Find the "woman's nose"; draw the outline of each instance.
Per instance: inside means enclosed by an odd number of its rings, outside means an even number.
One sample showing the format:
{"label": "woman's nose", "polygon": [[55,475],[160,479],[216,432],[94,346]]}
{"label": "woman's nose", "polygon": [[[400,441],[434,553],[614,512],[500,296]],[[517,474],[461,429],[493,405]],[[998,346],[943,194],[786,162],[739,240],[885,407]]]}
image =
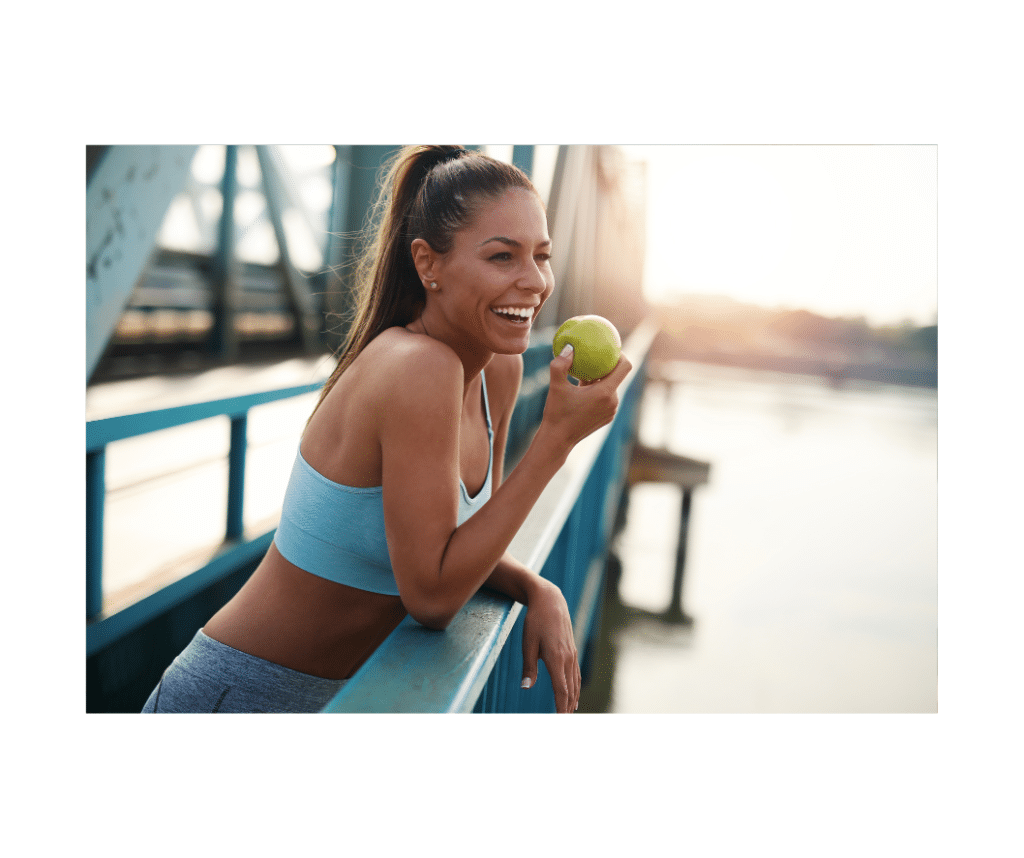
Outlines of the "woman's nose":
{"label": "woman's nose", "polygon": [[540,265],[533,264],[519,281],[518,285],[522,288],[535,293],[542,293],[547,290],[548,286],[547,278]]}

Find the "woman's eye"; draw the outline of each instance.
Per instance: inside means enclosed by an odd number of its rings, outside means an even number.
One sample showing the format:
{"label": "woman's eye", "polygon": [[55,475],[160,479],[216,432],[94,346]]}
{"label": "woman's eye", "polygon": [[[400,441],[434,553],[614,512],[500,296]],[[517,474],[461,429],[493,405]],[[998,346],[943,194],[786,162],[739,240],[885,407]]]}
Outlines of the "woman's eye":
{"label": "woman's eye", "polygon": [[508,252],[502,252],[493,255],[490,257],[491,261],[506,261],[511,260],[512,254]]}
{"label": "woman's eye", "polygon": [[538,254],[536,258],[543,262],[551,261],[552,255],[548,253],[541,253],[543,254]]}

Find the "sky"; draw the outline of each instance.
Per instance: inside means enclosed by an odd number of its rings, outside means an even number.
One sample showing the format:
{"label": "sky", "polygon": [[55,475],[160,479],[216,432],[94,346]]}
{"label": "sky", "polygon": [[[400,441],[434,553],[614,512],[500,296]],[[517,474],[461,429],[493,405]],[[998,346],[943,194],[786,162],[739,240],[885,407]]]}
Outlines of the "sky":
{"label": "sky", "polygon": [[828,316],[863,316],[872,324],[895,324],[907,319],[921,326],[937,322],[937,147],[932,145],[657,145],[621,147],[629,159],[647,161],[647,251],[643,289],[651,302],[669,301],[678,293],[718,294],[761,306],[807,309]]}

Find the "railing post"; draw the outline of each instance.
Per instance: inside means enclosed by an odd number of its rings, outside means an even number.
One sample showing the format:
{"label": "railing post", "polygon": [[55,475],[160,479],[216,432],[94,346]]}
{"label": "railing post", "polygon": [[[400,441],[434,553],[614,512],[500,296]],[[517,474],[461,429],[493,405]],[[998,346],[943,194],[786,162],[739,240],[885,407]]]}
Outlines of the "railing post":
{"label": "railing post", "polygon": [[247,414],[231,417],[228,487],[226,539],[231,540],[240,538],[243,531],[244,485],[247,438]]}
{"label": "railing post", "polygon": [[105,447],[86,453],[86,607],[87,619],[99,614],[102,609],[103,594],[102,581],[103,549],[103,526],[105,495]]}
{"label": "railing post", "polygon": [[218,244],[213,260],[214,322],[211,338],[212,348],[217,355],[226,360],[235,360],[238,354],[238,339],[234,326],[236,306],[237,279],[235,241],[235,217],[234,212],[237,187],[237,145],[226,145],[225,150],[225,166],[221,185],[222,199],[222,211],[218,229]]}
{"label": "railing post", "polygon": [[680,515],[680,523],[671,599],[666,615],[669,620],[677,622],[691,623],[692,619],[687,615],[682,606],[682,592],[685,567],[688,533],[692,496],[692,487],[682,487],[682,493]]}

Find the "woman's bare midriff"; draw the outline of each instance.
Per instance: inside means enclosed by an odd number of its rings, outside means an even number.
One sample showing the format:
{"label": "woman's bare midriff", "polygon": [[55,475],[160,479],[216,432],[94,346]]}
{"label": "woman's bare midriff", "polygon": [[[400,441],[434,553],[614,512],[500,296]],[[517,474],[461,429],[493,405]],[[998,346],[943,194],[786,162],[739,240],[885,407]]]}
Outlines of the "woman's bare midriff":
{"label": "woman's bare midriff", "polygon": [[356,589],[324,579],[298,568],[285,559],[272,544],[266,556],[236,596],[203,627],[206,635],[232,648],[300,672],[329,679],[348,679],[407,615],[400,598]]}

